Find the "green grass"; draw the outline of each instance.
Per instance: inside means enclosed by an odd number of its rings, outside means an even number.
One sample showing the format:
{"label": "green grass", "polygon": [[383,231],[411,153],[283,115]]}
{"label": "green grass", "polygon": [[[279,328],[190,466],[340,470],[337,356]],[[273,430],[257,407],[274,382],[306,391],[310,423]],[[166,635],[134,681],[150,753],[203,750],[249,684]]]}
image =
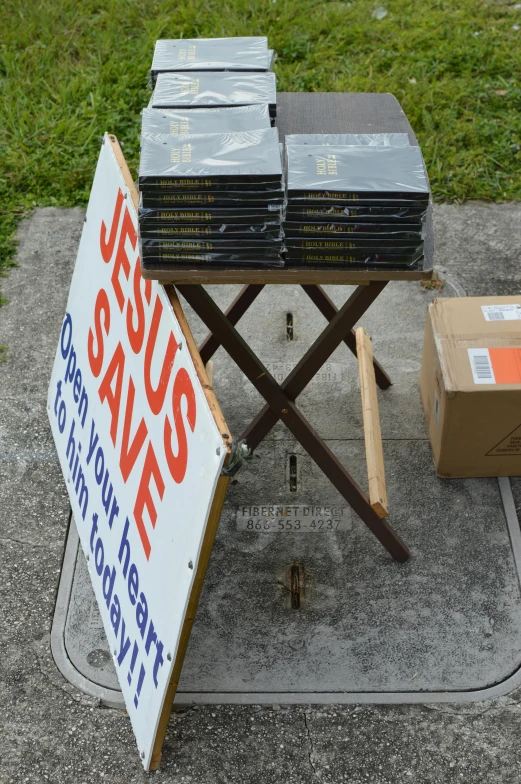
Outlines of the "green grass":
{"label": "green grass", "polygon": [[[266,34],[280,56],[276,66],[279,91],[378,91],[394,93],[401,102],[422,145],[436,201],[486,200],[521,200],[521,29],[521,10],[508,3],[476,0],[393,0],[338,2],[316,2],[312,0],[111,0],[47,0],[28,2],[5,0],[0,9],[0,272],[11,264],[14,250],[13,233],[20,217],[35,206],[86,204],[103,131],[116,132],[132,168],[137,163],[140,110],[148,100],[147,75],[156,38]],[[372,17],[376,5],[383,5],[389,13],[380,21]]]}

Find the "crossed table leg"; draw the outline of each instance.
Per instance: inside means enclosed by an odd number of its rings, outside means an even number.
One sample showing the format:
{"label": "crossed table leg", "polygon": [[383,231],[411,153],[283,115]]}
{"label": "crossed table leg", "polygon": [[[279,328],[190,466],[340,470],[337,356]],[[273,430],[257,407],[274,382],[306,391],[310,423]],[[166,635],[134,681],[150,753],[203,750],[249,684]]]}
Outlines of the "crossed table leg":
{"label": "crossed table leg", "polygon": [[[230,316],[221,311],[201,285],[182,285],[176,287],[212,333],[202,346],[201,355],[206,362],[219,345],[223,347],[265,400],[266,404],[241,437],[250,449],[254,450],[280,418],[293,435],[395,560],[403,562],[409,558],[409,550],[395,531],[373,511],[366,495],[296,406],[294,401],[342,341],[348,344],[352,328],[384,288],[387,282],[372,282],[365,286],[358,286],[341,309],[336,312],[323,332],[280,386],[274,379],[234,327]],[[248,305],[239,296],[229,309],[236,322],[262,289],[261,285],[250,288]]]}
{"label": "crossed table leg", "polygon": [[[241,291],[226,311],[226,317],[233,326],[237,323],[264,288],[264,284],[247,284]],[[329,322],[339,310],[319,284],[303,284],[302,288]],[[220,345],[214,334],[209,334],[198,349],[204,364],[206,365]],[[376,382],[381,389],[387,389],[393,382],[378,362],[373,360]],[[344,342],[356,357],[356,337],[352,329],[344,337]]]}

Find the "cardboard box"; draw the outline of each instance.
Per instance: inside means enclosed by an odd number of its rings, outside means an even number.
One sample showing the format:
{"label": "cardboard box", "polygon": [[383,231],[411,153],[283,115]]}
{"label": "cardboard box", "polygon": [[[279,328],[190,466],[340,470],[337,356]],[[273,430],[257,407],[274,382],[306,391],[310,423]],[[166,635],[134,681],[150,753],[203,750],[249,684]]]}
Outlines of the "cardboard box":
{"label": "cardboard box", "polygon": [[434,300],[428,309],[420,381],[420,391],[437,472],[440,477],[521,476],[521,295],[505,297],[451,298]]}

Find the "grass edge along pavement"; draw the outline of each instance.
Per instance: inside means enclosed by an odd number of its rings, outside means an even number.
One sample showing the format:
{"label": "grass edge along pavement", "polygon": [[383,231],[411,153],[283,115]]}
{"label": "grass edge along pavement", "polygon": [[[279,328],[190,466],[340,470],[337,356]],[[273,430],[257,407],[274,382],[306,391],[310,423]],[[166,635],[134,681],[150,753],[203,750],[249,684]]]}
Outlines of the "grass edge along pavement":
{"label": "grass edge along pavement", "polygon": [[144,9],[139,0],[86,0],[80,5],[71,0],[55,3],[49,0],[23,5],[17,0],[6,0],[0,12],[3,36],[0,51],[1,120],[0,125],[0,277],[13,265],[16,251],[15,235],[20,219],[37,206],[69,207],[86,204],[99,150],[99,141],[103,131],[115,132],[134,172],[139,148],[140,111],[147,101],[147,77],[155,41],[159,37],[208,37],[267,34],[279,57],[275,67],[279,91],[358,91],[391,92],[399,99],[422,145],[435,201],[460,202],[469,198],[496,201],[521,201],[521,9],[516,2],[463,0],[456,5],[446,0],[427,0],[419,5],[411,0],[355,0],[349,2],[302,0],[230,0],[226,2],[196,0],[184,6],[168,0],[151,0]]}

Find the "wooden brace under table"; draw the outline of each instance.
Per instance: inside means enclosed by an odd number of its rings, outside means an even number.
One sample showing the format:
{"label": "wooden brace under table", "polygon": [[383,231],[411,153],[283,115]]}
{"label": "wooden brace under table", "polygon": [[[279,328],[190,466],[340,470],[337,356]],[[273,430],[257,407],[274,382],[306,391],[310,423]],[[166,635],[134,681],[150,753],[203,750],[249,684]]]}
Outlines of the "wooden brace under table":
{"label": "wooden brace under table", "polygon": [[[354,326],[386,286],[386,281],[371,281],[366,285],[359,285],[339,311],[319,284],[301,284],[303,289],[328,320],[328,325],[280,386],[234,327],[263,289],[263,284],[247,284],[224,314],[201,285],[175,285],[211,333],[198,349],[205,365],[221,345],[227,352],[265,400],[266,404],[240,437],[250,450],[254,451],[280,419],[323,472],[395,560],[403,562],[409,558],[409,549],[384,518],[388,514],[375,383],[384,389],[390,386],[391,380],[372,356],[369,337],[363,328],[353,332]],[[295,405],[295,400],[342,342],[358,357],[359,361],[370,494],[369,498]]]}

